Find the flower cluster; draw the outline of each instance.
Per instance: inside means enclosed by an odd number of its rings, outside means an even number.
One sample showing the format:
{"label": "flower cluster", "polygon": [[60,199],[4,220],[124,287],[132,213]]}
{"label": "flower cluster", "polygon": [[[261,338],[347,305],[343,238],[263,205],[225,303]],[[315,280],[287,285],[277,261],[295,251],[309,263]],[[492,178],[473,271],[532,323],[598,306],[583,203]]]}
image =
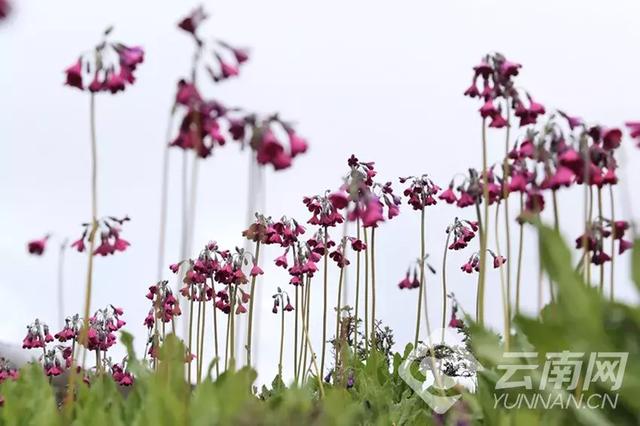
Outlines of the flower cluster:
{"label": "flower cluster", "polygon": [[[503,117],[503,104],[506,111],[511,106],[514,110],[514,115],[520,119],[520,127],[536,123],[539,116],[545,113],[544,106],[534,101],[528,93],[523,94],[519,91],[514,83],[513,77],[518,76],[521,65],[510,61],[499,53],[493,53],[485,56],[480,63],[474,67],[474,74],[471,86],[465,91],[465,95],[473,98],[477,97],[483,99],[484,103],[479,112],[483,119],[492,119],[488,127],[501,128],[508,126],[508,118]],[[478,79],[482,79],[482,91],[478,87]]]}
{"label": "flower cluster", "polygon": [[403,194],[407,197],[407,203],[412,206],[414,210],[421,210],[428,206],[437,204],[437,202],[435,197],[440,190],[440,187],[433,182],[426,174],[424,174],[418,177],[408,176],[410,177],[399,178],[400,183],[410,182],[408,187],[404,190]]}
{"label": "flower cluster", "polygon": [[[99,220],[97,226],[100,231],[101,242],[92,254],[104,256],[114,254],[118,251],[124,251],[131,245],[128,241],[120,237],[121,228],[124,223],[131,219],[127,216],[120,218],[110,216],[103,219]],[[91,231],[91,223],[84,223],[81,237],[70,245],[79,252],[84,252],[86,245],[85,241]]]}
{"label": "flower cluster", "polygon": [[43,237],[44,238],[32,240],[27,243],[27,249],[29,253],[35,255],[40,256],[45,252],[47,242],[49,238],[49,234]]}
{"label": "flower cluster", "polygon": [[[476,252],[471,255],[467,261],[467,262],[462,265],[460,269],[464,272],[470,274],[474,272],[479,272],[480,268],[479,253]],[[491,250],[487,248],[487,252],[492,256],[493,260],[493,267],[496,269],[500,268],[502,265],[506,263],[507,259],[502,256],[497,254]]]}
{"label": "flower cluster", "polygon": [[252,241],[264,244],[277,244],[283,247],[290,247],[297,241],[299,236],[305,233],[305,228],[301,225],[295,219],[284,216],[276,223],[269,217],[256,213],[256,219],[246,230],[242,232],[243,236]]}
{"label": "flower cluster", "polygon": [[[5,380],[9,380],[16,381],[19,377],[19,371],[15,368],[13,366],[9,361],[4,358],[0,357],[0,386]],[[0,395],[0,407],[4,406],[4,399],[2,395]]]}
{"label": "flower cluster", "polygon": [[[410,266],[407,270],[405,276],[398,284],[399,289],[412,289],[419,288],[420,286],[419,272],[421,267],[421,259],[417,258]],[[428,255],[427,253],[422,261],[424,265],[431,273],[435,274],[436,272],[435,268],[427,262]]]}
{"label": "flower cluster", "polygon": [[144,321],[144,325],[149,329],[153,328],[156,318],[165,323],[171,322],[174,318],[181,315],[180,307],[177,298],[174,296],[167,280],[159,282],[156,284],[149,287],[149,291],[146,296],[150,300],[152,301],[152,307]]}
{"label": "flower cluster", "polygon": [[339,199],[344,206],[349,208],[347,216],[349,221],[361,220],[364,227],[374,227],[385,220],[385,206],[387,210],[386,217],[391,219],[399,214],[399,207],[401,203],[400,197],[394,194],[390,181],[383,184],[372,181],[377,174],[373,162],[363,162],[353,155],[348,160],[349,171],[340,190],[332,195],[335,200]]}
{"label": "flower cluster", "polygon": [[330,194],[330,191],[326,191],[323,195],[308,196],[303,198],[303,202],[307,208],[312,214],[312,216],[307,222],[313,225],[319,225],[323,227],[332,227],[344,222],[344,217],[339,211],[347,206],[346,197],[343,193],[334,193]]}
{"label": "flower cluster", "polygon": [[[206,158],[210,156],[216,145],[224,146],[229,139],[240,143],[242,147],[249,146],[256,154],[256,161],[261,165],[271,164],[275,170],[282,170],[291,166],[293,158],[307,151],[307,141],[297,134],[292,124],[285,122],[276,114],[260,119],[256,114],[243,112],[237,108],[228,108],[216,100],[204,100],[195,85],[184,80],[179,80],[175,103],[185,111],[180,122],[178,134],[170,145],[186,150],[190,149],[195,151],[199,157]],[[278,135],[283,135],[288,141],[288,150],[282,142],[283,137]]]}
{"label": "flower cluster", "polygon": [[277,293],[273,294],[272,297],[274,301],[272,311],[275,314],[279,313],[277,308],[282,307],[283,311],[290,312],[294,310],[294,308],[290,302],[290,298],[286,291],[283,291],[279,286],[277,289]]}
{"label": "flower cluster", "polygon": [[[450,204],[456,204],[457,207],[462,208],[479,204],[482,200],[484,188],[484,177],[479,174],[477,170],[473,169],[469,169],[468,174],[459,185],[455,186],[455,177],[450,183],[447,189],[440,194],[438,198]],[[490,205],[499,200],[502,194],[500,185],[495,183],[495,177],[492,169],[488,169],[487,182]]]}
{"label": "flower cluster", "polygon": [[335,262],[339,268],[343,268],[351,264],[345,255],[346,247],[348,242],[353,240],[353,237],[344,236],[342,239],[341,243],[336,246],[335,250],[329,253],[329,257]]}
{"label": "flower cluster", "polygon": [[178,27],[188,33],[192,36],[197,48],[197,56],[199,57],[203,51],[212,55],[205,57],[206,62],[204,67],[212,79],[216,82],[237,76],[241,65],[248,61],[249,57],[247,50],[231,46],[229,43],[219,40],[215,40],[213,45],[209,45],[207,41],[198,34],[198,28],[209,16],[202,6],[195,9],[178,23]]}
{"label": "flower cluster", "polygon": [[[105,31],[103,40],[95,47],[91,53],[82,54],[73,65],[69,66],[65,71],[66,77],[66,85],[82,90],[88,90],[93,93],[109,91],[113,94],[124,90],[126,86],[135,83],[134,71],[144,60],[144,51],[140,46],[130,47],[118,42],[109,42],[107,38],[111,32],[112,27]],[[91,83],[86,84],[91,78]]]}
{"label": "flower cluster", "polygon": [[82,322],[78,314],[72,316],[65,319],[65,324],[62,330],[55,334],[54,337],[59,341],[63,343],[67,341],[72,341],[78,338],[80,329],[82,325]]}
{"label": "flower cluster", "polygon": [[468,244],[475,236],[479,229],[478,223],[474,221],[464,220],[460,220],[456,217],[453,224],[446,228],[445,232],[452,235],[454,239],[448,247],[449,250],[459,250],[465,248]]}
{"label": "flower cluster", "polygon": [[114,332],[123,327],[126,323],[120,318],[123,314],[123,309],[110,305],[105,308],[97,310],[92,317],[89,318],[88,325],[86,346],[88,350],[97,351],[106,351],[117,342]]}
{"label": "flower cluster", "polygon": [[127,365],[126,360],[119,364],[115,363],[111,365],[111,374],[114,381],[118,384],[122,386],[131,386],[134,382],[134,376],[126,369]]}
{"label": "flower cluster", "polygon": [[45,348],[46,344],[54,341],[54,339],[50,332],[48,325],[36,318],[33,323],[27,326],[27,332],[26,336],[23,340],[22,347],[26,349],[39,348]]}
{"label": "flower cluster", "polygon": [[451,304],[451,316],[449,321],[448,326],[452,328],[456,328],[460,329],[464,328],[464,324],[463,320],[458,318],[458,312],[459,308],[458,303],[453,294],[453,292],[447,296],[451,299],[452,306]]}
{"label": "flower cluster", "polygon": [[633,247],[633,243],[624,239],[625,234],[629,227],[629,222],[620,220],[613,222],[603,217],[599,217],[590,223],[586,234],[583,234],[575,240],[577,249],[584,249],[586,244],[586,249],[591,252],[590,257],[591,264],[600,265],[610,261],[612,256],[604,251],[604,243],[607,238],[612,238],[618,241],[618,254],[622,254],[629,249]]}
{"label": "flower cluster", "polygon": [[632,121],[634,122],[629,122],[625,123],[625,124],[629,131],[631,138],[635,138],[637,146],[640,148],[640,121]]}

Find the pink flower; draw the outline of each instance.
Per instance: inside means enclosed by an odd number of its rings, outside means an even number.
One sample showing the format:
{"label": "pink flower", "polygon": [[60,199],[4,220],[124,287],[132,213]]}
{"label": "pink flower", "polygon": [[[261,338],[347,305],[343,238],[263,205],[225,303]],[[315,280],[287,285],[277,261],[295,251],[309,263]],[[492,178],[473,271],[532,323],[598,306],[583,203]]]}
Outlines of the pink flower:
{"label": "pink flower", "polygon": [[372,196],[367,203],[364,211],[362,215],[363,226],[368,227],[372,227],[377,225],[377,223],[384,221],[383,210],[383,206],[378,197]]}
{"label": "pink flower", "polygon": [[464,95],[472,98],[480,96],[480,93],[478,89],[475,81],[465,90]]}
{"label": "pink flower", "polygon": [[569,126],[572,131],[575,127],[581,126],[584,122],[578,117],[576,117],[570,116],[564,112],[559,110],[559,114],[561,115],[566,119]]}
{"label": "pink flower", "polygon": [[439,195],[438,198],[448,203],[448,204],[452,204],[456,202],[457,199],[452,187],[451,186],[448,188]]}
{"label": "pink flower", "polygon": [[553,189],[557,189],[562,186],[569,187],[573,183],[575,174],[568,168],[563,166],[559,166],[556,171],[556,173],[552,176],[550,180],[550,184]]}
{"label": "pink flower", "polygon": [[290,312],[294,310],[294,308],[290,303],[288,300],[287,303],[285,307],[284,308],[285,311]]}
{"label": "pink flower", "polygon": [[250,275],[253,277],[264,274],[263,270],[256,264],[254,264],[250,272]]}
{"label": "pink flower", "polygon": [[493,105],[493,100],[489,99],[485,103],[480,109],[479,111],[481,115],[482,118],[493,117],[497,114],[498,114],[498,112],[497,108]]}
{"label": "pink flower", "polygon": [[118,251],[124,251],[127,249],[126,248],[130,246],[129,242],[123,239],[118,237],[115,241],[113,245],[113,248]]}
{"label": "pink flower", "polygon": [[117,74],[111,71],[108,75],[106,82],[106,88],[113,94],[114,94],[120,91],[124,91],[125,87],[125,82],[121,75]]}
{"label": "pink flower", "polygon": [[108,241],[107,239],[103,239],[101,244],[94,250],[94,255],[97,255],[106,256],[114,253],[115,249]]}
{"label": "pink flower", "polygon": [[182,262],[177,262],[179,263],[171,264],[169,267],[169,268],[173,273],[177,273],[180,267],[181,263]]}
{"label": "pink flower", "polygon": [[638,145],[636,146],[640,147],[640,121],[635,121],[631,122],[626,122],[625,125],[628,129],[631,137],[637,139]]}
{"label": "pink flower", "polygon": [[398,287],[401,289],[409,289],[412,287],[412,283],[410,279],[410,275],[409,272],[407,272],[405,277],[398,283]]}
{"label": "pink flower", "polygon": [[507,126],[508,124],[507,120],[498,112],[493,115],[492,120],[489,125],[489,127],[494,128],[503,128]]}
{"label": "pink flower", "polygon": [[202,99],[195,85],[184,80],[180,80],[178,83],[178,89],[176,95],[176,103],[186,106],[190,106],[202,102]]}
{"label": "pink flower", "polygon": [[234,76],[238,76],[239,72],[238,68],[221,60],[219,60],[220,67],[222,74],[223,78],[229,78]]}
{"label": "pink flower", "polygon": [[72,65],[65,70],[66,80],[65,84],[69,86],[79,88],[77,89],[84,90],[83,84],[82,75],[82,60],[78,59],[76,63]]}
{"label": "pink flower", "polygon": [[526,176],[522,173],[514,173],[509,182],[508,186],[509,192],[526,192],[526,187],[528,182]]}
{"label": "pink flower", "polygon": [[522,65],[517,63],[511,62],[507,60],[505,60],[500,66],[500,73],[505,77],[517,76]]}
{"label": "pink flower", "polygon": [[277,267],[278,266],[282,267],[286,269],[288,266],[287,255],[286,251],[283,255],[279,256],[275,259],[275,263]]}
{"label": "pink flower", "polygon": [[470,262],[466,262],[468,263],[463,264],[461,268],[462,271],[467,273],[469,274],[473,273],[474,268],[472,264]]}
{"label": "pink flower", "polygon": [[289,137],[290,149],[291,157],[295,157],[299,154],[307,152],[308,146],[306,140],[299,136],[293,131],[288,132]]}
{"label": "pink flower", "polygon": [[240,302],[236,308],[235,312],[237,315],[246,313],[247,311],[246,307],[241,303]]}
{"label": "pink flower", "polygon": [[493,258],[493,266],[494,268],[498,268],[503,265],[506,261],[507,260],[505,257],[498,255],[494,255]]}
{"label": "pink flower", "polygon": [[622,254],[629,249],[630,249],[633,247],[633,243],[629,241],[625,240],[621,238],[619,241],[619,249],[618,253],[621,254]]}
{"label": "pink flower", "polygon": [[138,64],[142,63],[144,60],[144,51],[140,46],[129,47],[122,44],[116,44],[115,49],[119,55],[121,67],[126,69],[135,70]]}
{"label": "pink flower", "polygon": [[194,35],[198,27],[202,22],[208,18],[208,16],[204,10],[202,6],[192,11],[190,15],[185,18],[178,23],[178,27]]}
{"label": "pink flower", "polygon": [[245,49],[235,48],[231,48],[231,50],[236,60],[239,64],[241,64],[247,61],[248,61],[249,57],[248,51]]}
{"label": "pink flower", "polygon": [[612,150],[617,148],[620,146],[622,138],[622,131],[617,128],[608,128],[610,129],[605,129],[602,135],[603,145],[604,150]]}
{"label": "pink flower", "polygon": [[341,190],[342,191],[337,191],[332,193],[329,195],[329,199],[334,208],[338,209],[342,209],[347,207],[349,201],[348,196],[348,195],[345,191]]}
{"label": "pink flower", "polygon": [[50,236],[45,236],[44,238],[36,240],[29,241],[27,245],[28,251],[31,254],[37,255],[39,256],[43,254],[45,250],[46,246],[46,243],[49,237]]}

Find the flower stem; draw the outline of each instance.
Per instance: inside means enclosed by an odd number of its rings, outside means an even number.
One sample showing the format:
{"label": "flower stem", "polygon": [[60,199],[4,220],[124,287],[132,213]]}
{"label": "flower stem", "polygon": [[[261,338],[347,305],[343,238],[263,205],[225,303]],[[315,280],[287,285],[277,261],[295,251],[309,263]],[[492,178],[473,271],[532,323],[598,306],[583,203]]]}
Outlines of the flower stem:
{"label": "flower stem", "polygon": [[[417,311],[416,320],[415,334],[414,341],[414,348],[416,348],[418,344],[419,339],[421,318],[422,302],[422,296],[424,291],[425,291],[424,287],[425,283],[424,276],[425,248],[425,207],[422,207],[421,211],[420,226],[420,275],[419,290]],[[425,311],[427,308],[425,304]]]}
{"label": "flower stem", "polygon": [[[355,309],[354,316],[355,314],[354,325],[355,329],[353,338],[354,342],[353,346],[356,352],[358,347],[357,342],[358,335],[359,317],[359,310],[360,288],[360,274],[361,260],[360,251],[356,251],[356,278],[355,301]],[[356,221],[356,226],[357,240],[360,240],[361,234],[360,221],[359,216]]]}
{"label": "flower stem", "polygon": [[[340,267],[339,277],[338,284],[338,289],[336,311],[336,325],[334,345],[335,359],[335,365],[337,369],[338,363],[339,353],[339,349],[341,345],[339,341],[340,337],[340,333],[341,301],[343,282],[344,272],[344,267]],[[344,245],[343,243],[343,254],[344,252]]]}
{"label": "flower stem", "polygon": [[211,277],[212,293],[213,294],[212,301],[213,328],[214,328],[213,332],[214,336],[214,352],[215,356],[216,376],[217,378],[220,374],[219,369],[220,360],[219,355],[218,332],[217,314],[216,299],[215,301],[216,294],[213,277]]}
{"label": "flower stem", "polygon": [[446,274],[446,268],[448,249],[449,244],[452,231],[448,230],[444,248],[443,256],[442,271],[442,281],[443,299],[442,322],[442,338],[441,340],[444,344],[444,333],[446,321],[446,297],[447,293]]}
{"label": "flower stem", "polygon": [[[598,210],[599,220],[602,221],[603,215],[603,211],[602,192],[601,187],[598,187],[597,192]],[[601,261],[599,271],[599,291],[602,296],[604,293],[604,263],[606,263]]]}
{"label": "flower stem", "polygon": [[[504,273],[504,262],[499,267],[501,290],[503,305],[503,311],[505,351],[509,352],[510,344],[510,319],[508,295]],[[495,211],[495,240],[497,256],[501,256],[499,232],[499,226],[496,225],[499,223],[499,218],[500,204],[497,204]],[[507,258],[506,262],[510,262],[510,258]]]}
{"label": "flower stem", "polygon": [[[247,366],[251,367],[252,336],[253,324],[254,303],[255,289],[256,282],[257,276],[253,276],[251,280],[251,284],[249,306],[248,320],[247,333],[246,354]],[[260,251],[260,242],[257,240],[255,250],[255,263],[258,264]]]}
{"label": "flower stem", "polygon": [[[480,249],[482,249],[482,244],[484,232],[483,222],[478,200],[475,204],[478,226],[478,230],[480,238]],[[478,280],[476,292],[476,322],[481,323],[481,313],[482,315],[480,303],[482,294],[481,295],[480,276]]]}
{"label": "flower stem", "polygon": [[206,299],[200,302],[202,308],[202,321],[200,341],[200,351],[198,355],[200,359],[200,368],[198,372],[198,379],[201,380],[204,361],[204,350],[206,318]]}
{"label": "flower stem", "polygon": [[[510,192],[507,183],[507,177],[510,176],[510,169],[508,161],[510,138],[510,133],[511,125],[510,121],[511,111],[511,105],[508,98],[506,98],[506,116],[507,124],[505,134],[505,156],[503,164],[503,179],[502,186],[504,203],[506,247],[506,256],[507,260],[506,265],[506,291],[507,313],[510,321],[511,317],[512,308],[511,304],[511,296],[512,292],[511,287],[511,240],[509,198]],[[499,225],[496,221],[496,227]]]}
{"label": "flower stem", "polygon": [[[283,364],[282,359],[283,361],[284,339],[284,314],[285,310],[283,305],[281,308],[281,324],[280,349],[278,369],[278,373],[281,380],[283,381],[283,375],[282,377],[283,368]],[[282,304],[284,305],[284,301]]]}
{"label": "flower stem", "polygon": [[[615,271],[614,267],[615,263],[615,240],[614,236],[611,236],[611,253],[610,276],[610,301],[614,301],[614,283]],[[610,219],[612,224],[615,224],[615,207],[613,191],[613,185],[610,184],[609,187],[610,209]]]}
{"label": "flower stem", "polygon": [[235,310],[236,299],[237,289],[237,284],[231,286],[231,294],[230,303],[231,303],[229,315],[230,315],[230,347],[229,368],[231,371],[235,371],[235,319],[236,315]]}
{"label": "flower stem", "polygon": [[323,277],[323,326],[322,337],[321,354],[320,371],[323,375],[324,369],[326,342],[327,316],[328,292],[328,233],[326,225],[324,228],[324,254]]}
{"label": "flower stem", "polygon": [[373,348],[377,348],[376,339],[377,339],[376,326],[376,317],[375,313],[376,307],[376,290],[375,281],[376,277],[375,258],[375,231],[376,227],[374,226],[371,231],[371,296],[371,324],[372,330],[371,339]]}
{"label": "flower stem", "polygon": [[159,232],[157,271],[157,281],[162,280],[162,272],[164,264],[166,232],[167,212],[168,196],[169,160],[170,148],[168,144],[171,136],[174,112],[174,108],[172,108],[169,119],[165,139],[166,145],[163,151],[162,169],[161,186]]}
{"label": "flower stem", "polygon": [[298,346],[298,340],[299,314],[298,316],[299,308],[299,304],[300,300],[299,299],[299,289],[297,285],[295,287],[295,301],[294,324],[294,334],[293,357],[294,379],[297,384],[298,371],[297,373]]}
{"label": "flower stem", "polygon": [[202,303],[198,299],[197,306],[197,313],[196,336],[196,353],[195,351],[196,357],[196,383],[200,383],[201,360],[200,357],[200,341],[201,329]]}
{"label": "flower stem", "polygon": [[[189,284],[190,288],[189,289],[190,298],[189,307],[189,314],[188,337],[188,346],[189,354],[191,354],[193,346],[192,347],[193,325],[193,317],[194,303],[193,296],[194,298],[193,291],[193,284]],[[192,360],[187,365],[187,379],[190,383],[191,379],[191,370]]]}
{"label": "flower stem", "polygon": [[[524,230],[523,223],[519,221],[519,239],[518,258],[517,262],[516,285],[516,314],[519,314],[520,310],[520,287],[521,281],[523,246]],[[520,215],[522,215],[524,208],[524,195],[520,192]]]}
{"label": "flower stem", "polygon": [[486,122],[486,119],[483,118],[482,123],[482,164],[484,211],[484,229],[481,235],[479,259],[479,267],[480,267],[478,283],[478,304],[479,318],[478,318],[480,325],[484,325],[484,301],[486,270],[487,243],[489,223],[489,197],[488,182],[487,153]]}
{"label": "flower stem", "polygon": [[367,228],[363,227],[365,246],[366,244],[365,256],[364,297],[365,312],[364,319],[364,332],[365,350],[365,354],[368,354],[369,346],[369,333],[368,335],[369,327],[369,263],[370,249],[368,239],[368,233]]}
{"label": "flower stem", "polygon": [[58,314],[59,320],[59,328],[63,327],[65,322],[64,295],[64,267],[65,251],[68,241],[65,239],[59,248],[58,262],[57,281]]}

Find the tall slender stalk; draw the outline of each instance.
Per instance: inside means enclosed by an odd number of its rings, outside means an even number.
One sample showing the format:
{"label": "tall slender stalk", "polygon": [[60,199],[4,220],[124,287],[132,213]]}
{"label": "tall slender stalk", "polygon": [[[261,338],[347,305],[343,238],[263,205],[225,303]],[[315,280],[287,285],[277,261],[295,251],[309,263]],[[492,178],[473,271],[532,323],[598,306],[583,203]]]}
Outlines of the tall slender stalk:
{"label": "tall slender stalk", "polygon": [[237,285],[235,284],[230,286],[231,287],[230,306],[230,334],[229,343],[230,349],[229,364],[229,368],[231,371],[235,371],[236,360],[235,359],[235,320],[236,314],[235,309],[237,290]]}
{"label": "tall slender stalk", "polygon": [[366,227],[363,227],[365,246],[366,244],[365,257],[365,266],[364,299],[365,310],[364,321],[364,329],[365,353],[368,353],[369,347],[369,280],[369,264],[370,248],[368,238],[368,232]]}
{"label": "tall slender stalk", "polygon": [[[336,309],[336,325],[334,345],[335,357],[335,366],[337,367],[338,363],[339,351],[340,346],[339,342],[340,332],[340,325],[341,303],[342,289],[343,285],[344,269],[346,267],[339,267],[340,271],[339,272],[338,289]],[[345,244],[343,244],[343,254],[344,250]]]}
{"label": "tall slender stalk", "polygon": [[211,277],[212,295],[213,293],[212,302],[213,329],[214,341],[214,350],[216,373],[217,378],[220,374],[219,368],[220,360],[219,355],[218,332],[217,314],[216,299],[216,294],[214,282],[213,277]]}
{"label": "tall slender stalk", "polygon": [[201,368],[200,349],[201,322],[202,308],[202,302],[198,299],[197,306],[197,312],[196,335],[196,353],[195,351],[196,357],[196,383],[200,383],[200,372]]}
{"label": "tall slender stalk", "polygon": [[169,118],[165,139],[166,144],[163,151],[160,206],[159,209],[160,210],[158,251],[157,266],[157,281],[162,281],[162,273],[164,265],[167,215],[168,193],[169,166],[170,164],[169,158],[170,151],[169,142],[171,135],[173,124],[173,119],[175,108],[172,108]]}
{"label": "tall slender stalk", "polygon": [[68,242],[66,239],[60,244],[58,258],[57,283],[58,314],[59,324],[59,328],[63,328],[65,322],[64,293],[64,267],[65,251]]}
{"label": "tall slender stalk", "polygon": [[377,347],[376,342],[376,336],[377,338],[376,329],[376,287],[375,282],[376,278],[375,255],[375,232],[376,226],[373,226],[371,232],[371,296],[371,328],[372,326],[371,335],[372,345],[374,349]]}
{"label": "tall slender stalk", "polygon": [[202,371],[204,363],[204,344],[205,340],[206,318],[206,297],[205,300],[201,301],[202,309],[202,320],[200,340],[200,351],[198,355],[200,359],[200,368],[198,372],[198,379],[202,381]]}
{"label": "tall slender stalk", "polygon": [[[610,276],[610,300],[613,301],[614,299],[614,287],[615,271],[614,267],[615,263],[615,239],[613,235],[611,237],[611,253]],[[610,209],[610,218],[612,226],[615,224],[615,205],[613,191],[613,185],[610,184],[609,187]]]}
{"label": "tall slender stalk", "polygon": [[[478,278],[478,282],[476,292],[476,322],[481,323],[482,312],[481,310],[482,308],[480,303],[482,296],[482,289],[480,283],[480,278]],[[484,236],[484,230],[483,221],[479,205],[479,201],[476,201],[475,205],[476,213],[478,224],[478,230],[480,238],[480,251],[482,248],[482,243]]]}
{"label": "tall slender stalk", "polygon": [[[511,329],[510,324],[510,316],[507,286],[504,274],[504,262],[499,268],[500,279],[503,308],[504,335],[505,349],[508,353],[510,346],[510,333]],[[495,210],[495,240],[497,256],[501,256],[499,229],[500,228],[497,224],[499,223],[499,218],[500,204],[498,203]],[[507,258],[506,263],[510,262],[512,259]]]}
{"label": "tall slender stalk", "polygon": [[[517,265],[516,282],[516,299],[515,304],[516,310],[516,314],[519,314],[520,310],[520,295],[521,279],[523,250],[524,228],[523,223],[519,221],[519,232],[518,255]],[[523,193],[520,193],[520,216],[522,215],[524,208],[524,197]]]}
{"label": "tall slender stalk", "polygon": [[95,246],[95,238],[98,227],[97,198],[97,145],[95,115],[95,93],[90,93],[90,113],[91,157],[91,211],[92,223],[89,235],[89,243],[87,252],[88,260],[86,280],[84,316],[84,323],[80,340],[84,345],[82,363],[84,365],[86,357],[86,344],[89,322],[92,287],[94,248]]}
{"label": "tall slender stalk", "polygon": [[[604,293],[604,263],[606,263],[601,261],[599,271],[599,291],[602,296]],[[598,211],[599,219],[601,222],[603,215],[603,211],[602,192],[601,187],[598,187],[597,191]]]}
{"label": "tall slender stalk", "polygon": [[484,301],[486,270],[487,243],[489,223],[489,203],[488,178],[487,155],[486,120],[484,117],[482,123],[482,170],[483,182],[484,216],[484,229],[481,235],[479,262],[480,269],[478,283],[478,301],[479,321],[480,325],[484,325]]}
{"label": "tall slender stalk", "polygon": [[299,285],[295,285],[295,301],[294,324],[294,334],[293,357],[294,379],[297,384],[298,376],[297,362],[298,358],[298,338],[300,305],[300,296]]}
{"label": "tall slender stalk", "polygon": [[[193,297],[194,299],[193,290],[194,284],[189,284],[190,288],[189,289],[189,293],[190,297],[189,306],[188,332],[188,348],[189,354],[192,354],[193,346],[192,347],[193,340],[192,342],[193,334],[193,320],[194,302]],[[187,379],[190,383],[191,379],[192,360],[187,365]]]}
{"label": "tall slender stalk", "polygon": [[[414,344],[414,348],[416,348],[418,344],[419,337],[420,331],[421,315],[422,303],[422,297],[424,290],[425,280],[424,274],[425,252],[425,207],[423,206],[421,210],[420,227],[420,275],[419,290],[417,311]],[[426,304],[425,306],[425,312],[427,309]]]}
{"label": "tall slender stalk", "polygon": [[442,281],[443,299],[442,322],[441,326],[442,330],[441,342],[444,343],[444,333],[446,321],[446,300],[447,294],[446,273],[446,269],[448,249],[449,244],[452,230],[448,230],[446,239],[444,247],[442,269]]}
{"label": "tall slender stalk", "polygon": [[[355,309],[354,316],[355,314],[354,325],[355,329],[354,334],[354,348],[357,353],[357,348],[359,320],[359,310],[360,288],[360,272],[361,260],[360,251],[356,251],[356,279],[355,302]],[[356,238],[360,241],[361,234],[360,221],[359,216],[356,221]]]}
{"label": "tall slender stalk", "polygon": [[[284,314],[285,310],[283,305],[281,308],[281,325],[280,348],[279,357],[278,370],[278,374],[281,380],[283,380],[282,371],[283,373],[283,362],[284,340],[284,330],[285,332],[284,323]],[[284,301],[283,304],[284,306]]]}
{"label": "tall slender stalk", "polygon": [[[254,303],[255,289],[257,276],[253,276],[251,280],[250,298],[249,303],[248,321],[247,332],[246,353],[246,357],[247,365],[251,367],[252,336],[253,324]],[[258,264],[260,251],[260,241],[257,240],[255,250],[255,263]]]}
{"label": "tall slender stalk", "polygon": [[326,225],[324,228],[324,249],[323,282],[323,328],[322,333],[321,356],[320,368],[321,374],[324,374],[324,368],[326,345],[327,314],[328,296],[328,233]]}
{"label": "tall slender stalk", "polygon": [[[303,332],[305,336],[305,341],[303,359],[303,364],[298,367],[306,367],[307,363],[307,354],[310,349],[309,325],[310,313],[311,288],[310,284],[311,280],[309,276],[306,279],[306,288],[307,288],[305,313],[304,311],[305,320],[303,324]],[[303,377],[302,382],[304,382],[304,372]]]}
{"label": "tall slender stalk", "polygon": [[[510,124],[511,106],[508,96],[505,98],[506,108],[506,118],[507,122],[505,134],[505,157],[503,163],[503,179],[502,186],[504,205],[505,219],[506,253],[507,260],[506,267],[506,296],[508,315],[511,319],[511,292],[511,243],[510,220],[509,197],[510,193],[507,184],[507,178],[510,174],[508,159],[509,151],[511,122]],[[498,227],[498,223],[496,222],[495,226]]]}

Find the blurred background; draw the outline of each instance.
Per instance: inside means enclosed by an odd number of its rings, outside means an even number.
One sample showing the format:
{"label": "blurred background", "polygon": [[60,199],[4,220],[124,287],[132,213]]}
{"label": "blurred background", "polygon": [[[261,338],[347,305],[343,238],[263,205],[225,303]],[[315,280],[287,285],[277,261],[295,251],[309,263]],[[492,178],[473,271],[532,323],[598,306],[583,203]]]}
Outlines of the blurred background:
{"label": "blurred background", "polygon": [[[13,3],[12,17],[0,25],[0,252],[2,315],[0,341],[20,343],[26,327],[36,316],[58,329],[56,286],[58,244],[65,238],[79,238],[82,222],[90,220],[88,95],[63,86],[63,70],[100,39],[103,29],[114,24],[113,39],[145,47],[145,62],[138,68],[136,84],[120,94],[97,96],[97,124],[99,155],[99,214],[131,216],[122,236],[133,244],[124,254],[95,260],[92,311],[111,303],[125,309],[126,330],[136,335],[137,352],[142,353],[146,332],[142,322],[150,306],[145,291],[156,279],[161,166],[167,119],[178,79],[188,75],[192,51],[191,37],[176,28],[177,22],[201,2],[212,15],[199,32],[251,48],[251,59],[237,78],[218,85],[203,84],[203,95],[263,113],[278,112],[297,123],[297,129],[310,143],[309,151],[284,172],[265,171],[265,214],[278,218],[284,214],[306,221],[308,216],[301,197],[337,187],[347,170],[346,159],[354,152],[360,159],[375,161],[381,179],[393,181],[399,191],[397,177],[427,173],[441,186],[446,186],[454,174],[481,165],[479,103],[461,96],[471,80],[473,67],[487,51],[499,51],[523,66],[518,81],[549,109],[559,108],[590,122],[621,127],[624,121],[640,118],[640,57],[638,53],[640,3],[633,1],[460,1],[438,2],[327,1],[314,3],[290,0],[214,2],[25,0]],[[225,248],[245,245],[240,233],[246,227],[248,155],[231,142],[201,164],[193,256],[206,241],[216,240]],[[378,317],[395,331],[398,351],[413,338],[416,291],[398,291],[397,284],[419,252],[419,215],[404,204],[401,215],[377,231]],[[287,276],[271,262],[282,250],[268,247],[264,254],[265,277],[260,281],[257,354],[261,382],[270,381],[277,371],[278,317],[269,312],[277,286],[286,286]],[[437,324],[440,313],[440,267],[446,227],[456,215],[473,220],[474,212],[441,205],[427,211],[427,250],[438,274],[427,278],[430,321]],[[176,150],[171,157],[171,171],[167,265],[179,260],[181,156]],[[86,256],[68,250],[65,269],[65,307],[68,315],[83,310]],[[476,279],[459,270],[471,252],[450,253],[448,280],[464,311],[473,315]],[[537,308],[537,258],[534,233],[526,232],[522,303],[526,312]],[[581,190],[560,192],[561,228],[569,240],[581,234]],[[488,321],[498,331],[502,326],[498,270],[489,270],[487,291]],[[633,195],[640,181],[636,168],[640,154],[627,139],[623,171]],[[628,255],[617,262],[617,298],[636,299],[628,278]],[[43,258],[27,255],[25,242],[50,232],[54,235]],[[498,162],[503,151],[503,131],[490,131],[489,162]],[[353,296],[353,269],[347,287]],[[633,211],[640,211],[640,201],[633,198]],[[319,326],[310,330],[318,343]],[[321,316],[319,302],[311,318]],[[334,289],[338,271],[329,276]],[[312,285],[321,286],[320,275]]]}

